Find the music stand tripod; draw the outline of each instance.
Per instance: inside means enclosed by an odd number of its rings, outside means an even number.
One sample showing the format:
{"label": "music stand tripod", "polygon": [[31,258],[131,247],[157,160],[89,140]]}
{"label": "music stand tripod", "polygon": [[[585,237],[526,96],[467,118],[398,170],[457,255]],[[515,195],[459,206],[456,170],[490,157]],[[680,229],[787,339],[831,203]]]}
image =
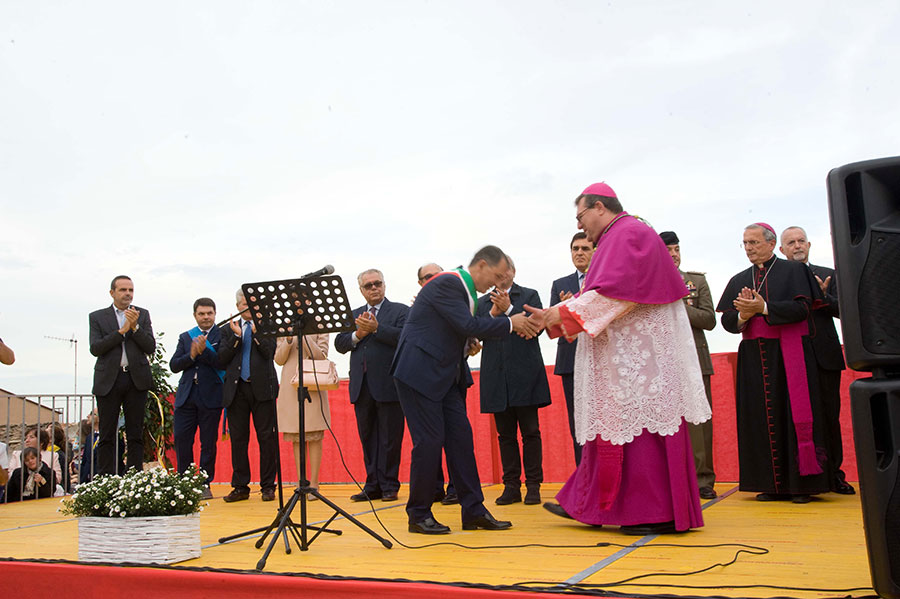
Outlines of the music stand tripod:
{"label": "music stand tripod", "polygon": [[[295,336],[297,344],[300,385],[297,390],[298,412],[298,429],[300,436],[298,479],[300,484],[286,505],[278,510],[276,517],[255,545],[260,548],[273,527],[277,527],[269,544],[256,566],[256,570],[262,570],[280,535],[284,535],[286,553],[290,553],[288,529],[302,551],[306,551],[311,543],[323,532],[340,535],[342,531],[327,529],[328,525],[340,515],[382,543],[385,548],[392,548],[392,543],[379,535],[310,485],[306,475],[305,408],[303,401],[309,392],[302,384],[302,336],[307,335],[355,330],[355,323],[340,276],[326,275],[313,277],[241,285],[257,331],[257,336]],[[307,524],[307,495],[312,495],[335,511],[321,527]],[[294,522],[291,517],[294,508],[300,504],[300,523]],[[310,539],[307,534],[310,529],[316,532]]]}

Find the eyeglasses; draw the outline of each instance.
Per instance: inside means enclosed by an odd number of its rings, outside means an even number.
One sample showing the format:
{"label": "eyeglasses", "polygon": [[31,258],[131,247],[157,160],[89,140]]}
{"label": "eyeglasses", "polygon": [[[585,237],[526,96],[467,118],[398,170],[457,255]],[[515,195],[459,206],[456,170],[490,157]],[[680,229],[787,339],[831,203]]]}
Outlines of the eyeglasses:
{"label": "eyeglasses", "polygon": [[367,290],[377,289],[378,288],[382,287],[383,283],[383,281],[377,280],[376,281],[372,281],[365,284],[361,286],[363,288]]}
{"label": "eyeglasses", "polygon": [[432,278],[438,273],[430,273],[418,278],[420,282],[427,282]]}
{"label": "eyeglasses", "polygon": [[583,210],[576,215],[576,220],[580,225],[582,222],[582,217],[586,211],[587,212],[590,208],[591,207],[589,207]]}

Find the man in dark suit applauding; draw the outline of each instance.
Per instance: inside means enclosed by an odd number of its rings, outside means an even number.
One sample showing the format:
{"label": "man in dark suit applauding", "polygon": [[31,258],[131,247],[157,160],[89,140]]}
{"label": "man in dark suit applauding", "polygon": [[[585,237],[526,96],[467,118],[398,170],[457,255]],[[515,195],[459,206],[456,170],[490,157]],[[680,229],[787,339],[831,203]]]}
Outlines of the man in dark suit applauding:
{"label": "man in dark suit applauding", "polygon": [[475,316],[477,296],[497,284],[509,268],[505,254],[495,246],[487,246],[476,253],[467,270],[461,268],[434,276],[419,292],[402,331],[391,369],[413,442],[410,471],[410,497],[406,506],[410,533],[446,534],[451,530],[434,519],[431,508],[434,497],[435,475],[440,463],[442,447],[446,448],[448,467],[459,497],[462,513],[462,527],[466,530],[482,529],[494,530],[510,528],[511,522],[495,520],[484,506],[475,458],[471,426],[466,413],[465,393],[472,380],[465,360],[467,341],[473,337],[497,337],[514,331],[530,337],[537,332],[523,313],[495,318]]}
{"label": "man in dark suit applauding", "polygon": [[335,339],[335,348],[341,353],[350,352],[350,399],[355,411],[366,471],[366,481],[362,492],[353,495],[350,500],[363,501],[380,498],[384,501],[397,501],[399,486],[399,471],[404,424],[404,415],[389,371],[399,337],[409,310],[406,305],[389,301],[385,297],[385,284],[383,274],[378,269],[369,269],[358,276],[360,291],[367,303],[353,311],[356,321],[356,331],[338,334]]}
{"label": "man in dark suit applauding", "polygon": [[[580,231],[573,236],[570,245],[571,256],[576,272],[556,280],[552,284],[550,299],[551,307],[580,291],[594,251],[594,246],[587,238],[584,232]],[[574,455],[576,466],[580,463],[582,447],[575,439],[574,416],[574,365],[577,340],[569,342],[565,336],[559,336],[557,354],[553,374],[560,375],[566,402],[570,434],[573,442]]]}
{"label": "man in dark suit applauding", "polygon": [[810,339],[818,368],[819,388],[824,411],[828,450],[832,460],[832,491],[841,494],[854,494],[855,490],[847,481],[841,467],[843,455],[840,419],[840,389],[841,373],[845,368],[843,352],[833,320],[840,316],[836,287],[835,270],[826,267],[809,264],[809,250],[811,245],[803,228],[793,225],[782,232],[780,251],[788,260],[805,263],[813,274],[826,300],[817,308],[812,310],[809,319]]}
{"label": "man in dark suit applauding", "polygon": [[258,338],[250,312],[246,311],[247,303],[242,290],[236,292],[236,306],[242,318],[230,321],[230,327],[224,330],[218,347],[219,365],[226,370],[223,391],[223,405],[226,409],[232,446],[232,491],[222,499],[228,503],[249,499],[250,470],[248,453],[250,417],[252,417],[259,447],[260,479],[262,501],[272,501],[275,497],[275,480],[277,453],[275,431],[275,400],[278,390],[278,382],[273,360],[276,344],[274,337]]}
{"label": "man in dark suit applauding", "polygon": [[[504,491],[495,501],[499,506],[522,501],[521,478],[524,469],[526,490],[525,503],[531,505],[541,504],[540,487],[543,480],[542,459],[542,442],[537,409],[551,404],[549,385],[537,336],[527,339],[508,334],[500,337],[484,339],[481,363],[480,398],[482,413],[493,413],[496,425],[503,475]],[[508,258],[510,267],[503,279],[492,292],[479,298],[476,316],[498,316],[522,313],[525,304],[542,309],[538,291],[517,285],[514,281],[516,271],[512,259]],[[522,447],[520,455],[517,428],[522,437]]]}
{"label": "man in dark suit applauding", "polygon": [[118,460],[116,454],[119,410],[124,410],[126,440],[127,468],[142,469],[144,452],[143,443],[143,422],[147,393],[153,382],[148,358],[155,350],[156,346],[148,311],[132,306],[134,287],[130,276],[120,275],[112,280],[110,292],[114,305],[91,313],[89,319],[91,354],[97,357],[94,374],[93,393],[97,398],[99,424],[98,457],[98,472],[104,474],[116,474]]}
{"label": "man in dark suit applauding", "polygon": [[207,473],[207,484],[202,498],[207,499],[212,497],[208,483],[214,479],[217,448],[217,433],[222,410],[222,384],[225,372],[219,368],[217,348],[221,338],[221,330],[215,326],[216,307],[212,299],[204,297],[194,301],[194,316],[197,326],[179,336],[177,349],[170,362],[170,367],[173,373],[183,372],[175,395],[174,436],[178,472],[185,472],[193,461],[194,438],[198,428],[200,432],[200,453],[199,466]]}

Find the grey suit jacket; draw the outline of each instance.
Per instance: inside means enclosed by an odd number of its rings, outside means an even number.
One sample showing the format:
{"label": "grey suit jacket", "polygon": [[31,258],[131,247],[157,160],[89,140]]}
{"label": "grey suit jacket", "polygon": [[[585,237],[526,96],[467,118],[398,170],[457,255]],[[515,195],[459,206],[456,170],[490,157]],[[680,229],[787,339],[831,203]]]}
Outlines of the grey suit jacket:
{"label": "grey suit jacket", "polygon": [[137,390],[149,390],[152,384],[152,377],[148,357],[154,353],[156,347],[149,312],[141,307],[132,306],[140,312],[137,323],[138,331],[128,331],[124,336],[119,333],[119,326],[113,306],[92,312],[89,316],[90,353],[97,357],[94,371],[93,394],[97,396],[107,395],[111,391],[119,372],[123,345],[123,341],[129,367],[129,373]]}

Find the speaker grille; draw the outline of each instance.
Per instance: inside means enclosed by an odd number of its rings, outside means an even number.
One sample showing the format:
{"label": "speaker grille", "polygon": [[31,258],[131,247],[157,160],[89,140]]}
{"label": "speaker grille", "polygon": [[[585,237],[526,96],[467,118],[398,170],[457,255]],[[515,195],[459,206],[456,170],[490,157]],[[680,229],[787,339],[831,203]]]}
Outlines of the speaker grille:
{"label": "speaker grille", "polygon": [[865,266],[861,274],[858,293],[862,339],[865,349],[874,354],[900,354],[900,317],[898,297],[900,290],[900,233],[889,233],[872,231],[870,246]]}

